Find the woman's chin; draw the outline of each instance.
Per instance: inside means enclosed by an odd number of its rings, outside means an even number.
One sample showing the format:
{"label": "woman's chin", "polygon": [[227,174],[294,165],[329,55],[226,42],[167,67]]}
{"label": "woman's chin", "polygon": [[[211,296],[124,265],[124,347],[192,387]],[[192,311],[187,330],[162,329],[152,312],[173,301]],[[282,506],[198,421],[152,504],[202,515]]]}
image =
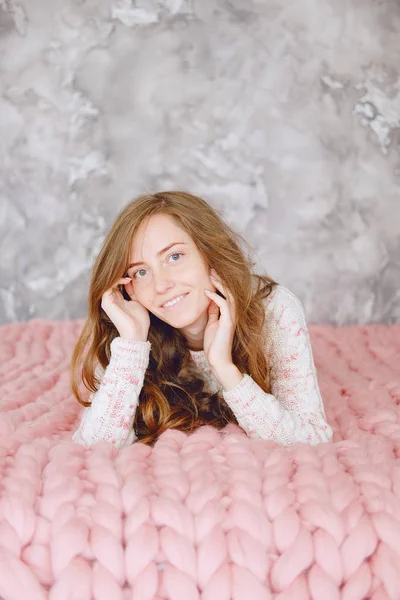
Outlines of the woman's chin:
{"label": "woman's chin", "polygon": [[180,330],[193,327],[197,329],[200,328],[204,330],[207,320],[207,311],[195,314],[189,314],[182,312],[177,311],[174,315],[161,316],[162,320],[175,328],[180,329]]}
{"label": "woman's chin", "polygon": [[191,327],[200,328],[204,331],[208,318],[208,301],[205,307],[199,311],[199,307],[194,306],[189,302],[187,307],[183,306],[186,300],[183,300],[182,305],[178,304],[176,307],[166,308],[161,308],[160,313],[156,315],[159,319],[175,328],[180,329]]}

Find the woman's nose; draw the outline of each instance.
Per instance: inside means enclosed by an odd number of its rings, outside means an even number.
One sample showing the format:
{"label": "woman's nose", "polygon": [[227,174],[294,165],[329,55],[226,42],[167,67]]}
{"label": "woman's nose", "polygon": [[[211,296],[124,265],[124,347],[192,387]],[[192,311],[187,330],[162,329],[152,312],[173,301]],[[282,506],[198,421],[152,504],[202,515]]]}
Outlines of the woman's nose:
{"label": "woman's nose", "polygon": [[169,289],[173,287],[173,281],[172,283],[170,279],[161,276],[156,278],[155,283],[155,291],[160,294],[162,294],[169,290]]}

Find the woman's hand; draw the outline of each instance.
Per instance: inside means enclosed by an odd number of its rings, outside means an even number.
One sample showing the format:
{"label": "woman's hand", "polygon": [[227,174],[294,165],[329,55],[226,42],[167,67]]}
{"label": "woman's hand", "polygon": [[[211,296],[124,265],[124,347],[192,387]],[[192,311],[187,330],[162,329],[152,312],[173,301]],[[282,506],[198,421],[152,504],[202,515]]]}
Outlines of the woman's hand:
{"label": "woman's hand", "polygon": [[206,357],[212,369],[216,371],[220,371],[225,368],[232,365],[232,346],[236,325],[236,309],[233,297],[224,287],[213,269],[212,268],[210,278],[213,285],[226,297],[224,298],[214,292],[203,290],[209,299],[210,297],[211,302],[208,308],[208,322],[204,334],[204,339],[203,344]]}
{"label": "woman's hand", "polygon": [[[150,318],[148,310],[134,298],[132,279],[128,277],[120,279],[102,295],[101,307],[118,330],[120,336],[125,339],[137,341],[147,341],[148,332],[150,325]],[[132,301],[125,300],[122,294],[121,286],[125,284],[125,289]]]}

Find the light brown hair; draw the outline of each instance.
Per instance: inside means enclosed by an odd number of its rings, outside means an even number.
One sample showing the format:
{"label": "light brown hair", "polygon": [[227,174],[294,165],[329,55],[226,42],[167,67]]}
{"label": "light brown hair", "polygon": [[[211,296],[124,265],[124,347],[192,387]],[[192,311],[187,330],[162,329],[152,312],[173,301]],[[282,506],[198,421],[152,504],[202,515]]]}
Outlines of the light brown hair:
{"label": "light brown hair", "polygon": [[[215,269],[226,289],[230,291],[236,303],[237,321],[232,348],[232,360],[242,373],[248,373],[265,392],[270,392],[268,363],[263,346],[263,329],[265,314],[263,301],[277,284],[270,277],[253,273],[254,262],[245,239],[230,229],[216,209],[199,197],[181,191],[168,191],[138,197],[127,205],[118,216],[105,240],[93,267],[88,300],[88,313],[73,353],[70,370],[72,390],[78,401],[87,408],[92,403],[83,399],[80,390],[81,382],[93,394],[99,389],[100,381],[95,372],[97,365],[106,368],[110,360],[110,344],[119,333],[101,307],[102,294],[127,272],[131,243],[140,224],[155,213],[168,215],[189,234],[210,267]],[[172,428],[190,432],[202,425],[208,424],[220,429],[230,422],[237,423],[235,415],[219,393],[209,394],[204,389],[204,381],[191,356],[185,339],[182,333],[151,313],[148,339],[151,343],[150,358],[133,424],[137,439],[143,443],[152,445],[165,430]]]}

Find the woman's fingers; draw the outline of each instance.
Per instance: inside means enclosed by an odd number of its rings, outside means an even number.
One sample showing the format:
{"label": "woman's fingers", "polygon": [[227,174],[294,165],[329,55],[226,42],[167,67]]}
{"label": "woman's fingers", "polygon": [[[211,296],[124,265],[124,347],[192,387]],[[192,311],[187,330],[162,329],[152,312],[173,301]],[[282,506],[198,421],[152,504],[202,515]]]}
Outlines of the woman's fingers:
{"label": "woman's fingers", "polygon": [[211,315],[216,315],[217,319],[218,319],[220,314],[220,310],[219,306],[215,303],[213,299],[210,298],[211,301],[208,307],[208,314]]}
{"label": "woman's fingers", "polygon": [[134,294],[132,280],[129,281],[129,282],[125,284],[125,289],[128,294],[131,298],[132,299],[134,298]]}
{"label": "woman's fingers", "polygon": [[[121,288],[123,285],[127,285],[131,284],[132,280],[131,278],[127,277],[123,277],[119,279],[113,284],[113,285],[104,292],[103,297],[111,300],[114,296],[115,292],[118,291],[121,293]],[[133,292],[133,288],[130,293],[128,292],[130,296]]]}
{"label": "woman's fingers", "polygon": [[218,309],[222,316],[226,316],[231,317],[229,307],[226,300],[220,296],[218,294],[205,289],[204,291],[209,298],[217,305],[216,309],[209,307],[209,312],[216,313]]}
{"label": "woman's fingers", "polygon": [[125,287],[125,291],[127,287],[132,282],[131,278],[127,277],[121,277],[111,288],[113,292],[117,290],[122,293],[122,287]]}
{"label": "woman's fingers", "polygon": [[220,311],[219,307],[215,304],[213,300],[212,299],[209,305],[207,313],[208,313],[208,323],[206,324],[210,325],[219,321],[220,315]]}
{"label": "woman's fingers", "polygon": [[222,283],[220,278],[216,275],[214,270],[212,270],[210,275],[210,279],[214,285],[225,297],[233,305],[234,305],[233,297],[231,293],[227,290],[226,290],[224,285]]}
{"label": "woman's fingers", "polygon": [[132,281],[133,280],[129,277],[121,277],[112,287],[114,288],[119,286],[122,285],[126,284]]}
{"label": "woman's fingers", "polygon": [[[222,283],[220,279],[216,274],[215,270],[212,268],[210,275],[210,279],[213,284],[217,289],[218,291],[222,293],[224,297],[223,301],[227,303],[228,311],[230,315],[233,322],[237,321],[236,320],[236,305],[232,294],[225,287]],[[217,304],[220,305],[217,300],[216,301]],[[221,297],[217,295],[218,299]]]}

